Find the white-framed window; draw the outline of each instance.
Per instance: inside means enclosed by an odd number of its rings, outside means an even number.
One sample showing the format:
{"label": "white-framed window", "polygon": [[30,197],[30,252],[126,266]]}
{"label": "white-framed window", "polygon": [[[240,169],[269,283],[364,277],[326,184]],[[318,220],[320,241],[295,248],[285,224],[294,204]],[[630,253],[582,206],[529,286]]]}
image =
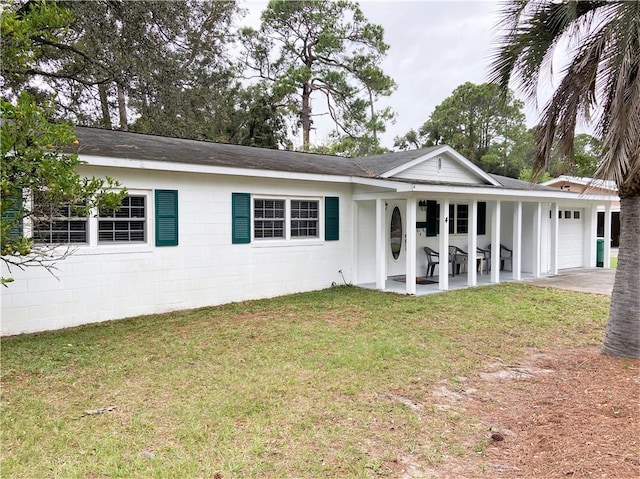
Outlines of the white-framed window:
{"label": "white-framed window", "polygon": [[253,234],[255,239],[307,239],[320,237],[320,199],[286,198],[266,198],[258,197],[253,199]]}
{"label": "white-framed window", "polygon": [[98,243],[142,243],[146,241],[147,235],[147,196],[142,194],[130,194],[124,198],[120,206],[117,210],[100,210],[98,216]]}
{"label": "white-framed window", "polygon": [[468,234],[469,216],[469,206],[466,204],[449,204],[449,234]]}
{"label": "white-framed window", "polygon": [[32,223],[32,232],[33,240],[38,243],[53,244],[88,244],[88,217],[83,215],[78,210],[84,206],[65,205],[60,207],[46,218],[42,217],[35,217]]}
{"label": "white-framed window", "polygon": [[291,200],[291,238],[319,238],[319,200]]}

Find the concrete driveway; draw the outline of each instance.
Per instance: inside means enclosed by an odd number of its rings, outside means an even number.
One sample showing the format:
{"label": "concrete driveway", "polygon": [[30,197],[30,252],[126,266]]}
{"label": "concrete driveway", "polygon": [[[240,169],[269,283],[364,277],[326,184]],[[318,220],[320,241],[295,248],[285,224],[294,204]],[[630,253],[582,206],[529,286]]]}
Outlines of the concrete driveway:
{"label": "concrete driveway", "polygon": [[524,283],[546,287],[551,287],[569,290],[607,295],[611,295],[615,277],[616,269],[590,268],[575,268],[563,270],[557,275],[548,277],[527,279],[521,281]]}

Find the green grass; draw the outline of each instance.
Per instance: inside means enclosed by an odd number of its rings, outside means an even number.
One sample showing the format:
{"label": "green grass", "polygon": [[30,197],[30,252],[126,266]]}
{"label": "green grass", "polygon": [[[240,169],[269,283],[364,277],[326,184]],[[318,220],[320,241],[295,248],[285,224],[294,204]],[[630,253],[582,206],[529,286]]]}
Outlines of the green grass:
{"label": "green grass", "polygon": [[[407,456],[426,466],[466,451],[453,431],[477,427],[470,418],[431,407],[429,394],[440,380],[473,374],[487,365],[487,355],[513,361],[529,350],[553,350],[599,343],[610,303],[606,297],[519,285],[504,284],[415,298],[344,287],[272,299],[138,318],[2,340],[2,477],[108,478],[210,478],[219,472],[224,477],[365,477],[397,475],[398,459]],[[418,412],[389,396],[407,398],[425,407]],[[114,411],[86,416],[83,411],[114,405]]]}
{"label": "green grass", "polygon": [[618,259],[618,257],[611,257],[610,260],[610,268],[613,269],[617,269]]}

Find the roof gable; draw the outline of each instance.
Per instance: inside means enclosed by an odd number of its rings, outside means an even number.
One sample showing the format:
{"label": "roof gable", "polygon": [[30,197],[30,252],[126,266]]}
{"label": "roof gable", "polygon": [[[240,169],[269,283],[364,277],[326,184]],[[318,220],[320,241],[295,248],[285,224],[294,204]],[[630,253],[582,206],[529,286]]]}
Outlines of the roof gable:
{"label": "roof gable", "polygon": [[390,169],[382,174],[382,178],[393,178],[443,183],[464,184],[483,184],[497,186],[501,185],[498,181],[447,145],[430,149],[412,160]]}

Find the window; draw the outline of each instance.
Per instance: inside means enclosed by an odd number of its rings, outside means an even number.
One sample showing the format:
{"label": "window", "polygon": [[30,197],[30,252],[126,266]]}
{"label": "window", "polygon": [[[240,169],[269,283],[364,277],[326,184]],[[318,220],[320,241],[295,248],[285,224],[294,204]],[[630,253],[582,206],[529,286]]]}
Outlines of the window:
{"label": "window", "polygon": [[394,259],[398,259],[401,251],[403,234],[401,214],[399,208],[396,206],[392,212],[390,230],[390,242],[391,252]]}
{"label": "window", "polygon": [[[449,234],[468,234],[469,230],[469,206],[466,204],[449,204]],[[438,202],[434,200],[426,200],[426,236],[435,236],[439,235],[440,206]],[[477,235],[486,235],[486,202],[477,202]]]}
{"label": "window", "polygon": [[311,238],[318,237],[319,202],[315,200],[291,200],[291,238]]}
{"label": "window", "polygon": [[88,224],[87,217],[80,214],[77,210],[83,207],[83,204],[76,207],[69,205],[64,205],[51,215],[47,215],[47,218],[36,218],[33,223],[33,240],[41,243],[52,244],[87,243],[87,228]]}
{"label": "window", "polygon": [[573,219],[580,219],[580,211],[574,211],[573,214]]}
{"label": "window", "polygon": [[571,219],[571,211],[567,210],[564,213],[564,218],[567,219]]}
{"label": "window", "polygon": [[254,238],[262,239],[311,238],[319,238],[319,200],[313,200],[257,199],[256,199],[254,199]]}
{"label": "window", "polygon": [[456,225],[456,234],[466,234],[468,231],[468,205],[461,204],[456,206],[456,219],[455,217]]}
{"label": "window", "polygon": [[146,196],[142,195],[128,195],[122,202],[118,210],[100,210],[98,220],[98,241],[103,243],[134,242],[142,242],[146,241]]}
{"label": "window", "polygon": [[254,237],[265,239],[285,238],[285,199],[256,199],[254,202]]}
{"label": "window", "polygon": [[449,204],[449,234],[468,234],[468,223],[469,219],[468,214],[468,205],[464,204]]}

